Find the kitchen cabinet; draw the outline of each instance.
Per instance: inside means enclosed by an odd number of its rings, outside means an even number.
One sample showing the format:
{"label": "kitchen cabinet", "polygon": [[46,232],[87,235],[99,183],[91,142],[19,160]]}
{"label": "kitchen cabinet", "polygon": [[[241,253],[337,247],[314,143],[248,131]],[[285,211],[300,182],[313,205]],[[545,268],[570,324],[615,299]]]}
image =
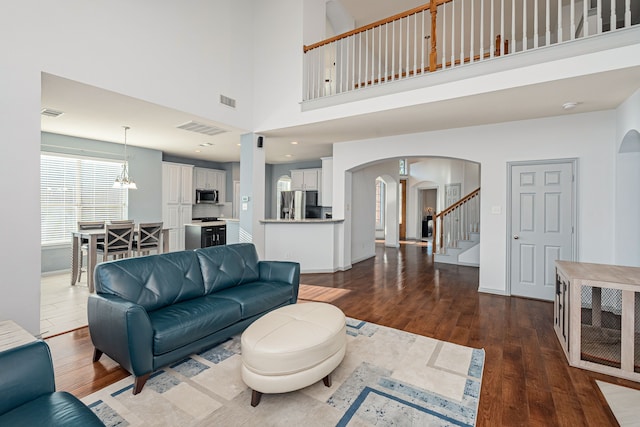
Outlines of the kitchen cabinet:
{"label": "kitchen cabinet", "polygon": [[322,169],[318,168],[314,168],[312,169],[304,169],[292,170],[291,173],[292,182],[291,185],[291,190],[297,190],[312,191],[314,190],[319,191],[321,186],[322,178]]}
{"label": "kitchen cabinet", "polygon": [[191,223],[192,213],[192,206],[194,194],[193,185],[193,166],[175,163],[163,162],[162,167],[162,214],[164,227],[169,229],[169,251],[175,251],[184,250],[185,246],[185,224]]}
{"label": "kitchen cabinet", "polygon": [[218,191],[218,199],[220,203],[224,203],[226,200],[226,171],[220,170],[197,167],[193,169],[193,193],[197,189],[214,189]]}

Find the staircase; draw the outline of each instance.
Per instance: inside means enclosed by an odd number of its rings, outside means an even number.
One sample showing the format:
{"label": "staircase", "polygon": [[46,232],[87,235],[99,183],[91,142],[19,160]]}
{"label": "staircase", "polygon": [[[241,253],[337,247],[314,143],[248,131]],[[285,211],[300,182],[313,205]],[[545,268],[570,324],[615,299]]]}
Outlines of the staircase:
{"label": "staircase", "polygon": [[470,193],[460,200],[436,215],[434,221],[434,235],[433,248],[434,262],[479,267],[480,231],[479,227],[480,187]]}

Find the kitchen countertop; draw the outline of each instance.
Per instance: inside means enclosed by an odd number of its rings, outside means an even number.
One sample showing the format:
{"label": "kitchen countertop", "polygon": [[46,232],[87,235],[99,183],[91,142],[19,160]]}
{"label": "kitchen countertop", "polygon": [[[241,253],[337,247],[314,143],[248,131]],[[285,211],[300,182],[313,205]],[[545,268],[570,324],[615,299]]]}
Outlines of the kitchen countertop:
{"label": "kitchen countertop", "polygon": [[226,225],[226,221],[224,220],[217,220],[219,221],[201,222],[194,222],[190,224],[184,224],[187,226],[201,227],[216,226],[221,226]]}
{"label": "kitchen countertop", "polygon": [[260,220],[260,223],[269,224],[313,224],[334,223],[340,223],[344,221],[344,219],[306,219],[300,220],[278,219],[267,219],[263,220]]}

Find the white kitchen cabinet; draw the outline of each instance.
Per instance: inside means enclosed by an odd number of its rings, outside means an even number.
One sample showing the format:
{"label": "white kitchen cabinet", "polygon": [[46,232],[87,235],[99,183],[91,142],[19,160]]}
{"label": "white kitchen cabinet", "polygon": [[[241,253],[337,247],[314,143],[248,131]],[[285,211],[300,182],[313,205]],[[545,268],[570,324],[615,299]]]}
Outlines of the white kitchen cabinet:
{"label": "white kitchen cabinet", "polygon": [[169,247],[170,251],[175,251],[184,250],[185,244],[185,224],[190,223],[192,219],[193,187],[193,166],[167,162],[163,162],[162,167],[163,186],[162,201],[163,210],[162,214],[164,226],[169,229]]}
{"label": "white kitchen cabinet", "polygon": [[321,183],[322,179],[322,169],[318,168],[311,169],[300,169],[291,171],[291,176],[292,180],[291,187],[292,190],[303,190],[307,191],[320,190]]}
{"label": "white kitchen cabinet", "polygon": [[226,171],[220,170],[197,167],[193,169],[193,193],[197,189],[211,189],[218,190],[220,204],[226,202]]}

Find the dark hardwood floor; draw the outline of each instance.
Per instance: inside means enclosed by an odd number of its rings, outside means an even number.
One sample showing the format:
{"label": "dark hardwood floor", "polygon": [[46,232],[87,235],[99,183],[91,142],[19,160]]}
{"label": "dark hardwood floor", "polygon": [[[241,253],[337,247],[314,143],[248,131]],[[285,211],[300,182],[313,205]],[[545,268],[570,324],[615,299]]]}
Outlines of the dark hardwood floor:
{"label": "dark hardwood floor", "polygon": [[[423,244],[405,243],[398,249],[376,245],[376,257],[356,264],[351,270],[330,274],[304,274],[300,283],[347,289],[351,291],[332,302],[343,310],[347,316],[467,346],[485,349],[486,355],[477,426],[617,426],[616,422],[596,384],[597,379],[639,389],[640,384],[579,369],[569,367],[553,330],[553,305],[549,302],[478,293],[478,268],[438,264],[434,266]],[[68,390],[80,398],[129,375],[105,356],[96,364],[91,364],[92,348],[87,329],[83,329],[48,339],[52,351],[58,390]]]}

